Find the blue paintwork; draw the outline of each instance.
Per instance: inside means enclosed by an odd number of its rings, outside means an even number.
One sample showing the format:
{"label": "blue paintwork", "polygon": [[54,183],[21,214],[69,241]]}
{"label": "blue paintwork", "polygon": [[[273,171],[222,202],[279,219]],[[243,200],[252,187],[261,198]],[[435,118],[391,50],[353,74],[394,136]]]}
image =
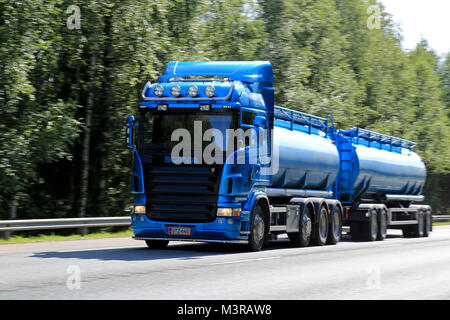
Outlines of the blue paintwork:
{"label": "blue paintwork", "polygon": [[[172,238],[176,240],[177,236],[168,235],[168,226],[178,225],[179,226],[188,226],[192,228],[190,237],[194,239],[217,240],[245,240],[246,236],[240,236],[241,225],[240,224],[241,218],[216,218],[215,221],[207,223],[179,223],[155,221],[148,219],[146,215],[136,215],[136,220],[132,219],[132,228],[133,232],[136,237],[149,237]],[[231,219],[234,224],[230,224],[226,221]],[[144,221],[140,221],[141,217]]]}
{"label": "blue paintwork", "polygon": [[358,145],[355,149],[357,168],[357,172],[354,187],[354,194],[361,194],[361,198],[373,197],[377,192],[383,195],[390,194],[418,195],[422,190],[425,180],[425,167],[419,156],[414,152],[404,149],[399,153]]}
{"label": "blue paintwork", "polygon": [[145,192],[143,173],[142,162],[140,157],[137,151],[136,146],[133,146],[134,152],[134,169],[132,174],[131,185],[131,189],[133,193],[138,194],[144,194]]}
{"label": "blue paintwork", "polygon": [[[370,133],[378,140],[368,139],[366,134],[363,138],[358,135],[359,128],[348,130],[343,130],[337,133],[338,148],[351,149],[347,151],[340,150],[341,161],[340,176],[337,182],[339,200],[343,197],[347,200],[350,193],[352,201],[343,201],[346,202],[359,201],[360,199],[381,200],[385,194],[419,195],[422,191],[425,182],[426,170],[424,163],[416,153],[409,149],[403,148],[402,145],[412,148],[413,143],[409,141],[374,133]],[[365,129],[365,133],[370,132]],[[383,138],[383,143],[379,138]]]}
{"label": "blue paintwork", "polygon": [[297,131],[294,125],[294,130],[290,130],[279,126],[277,120],[273,131],[274,145],[279,145],[279,171],[274,175],[271,187],[278,188],[308,189],[315,190],[325,190],[329,189],[335,180],[339,167],[339,155],[335,146],[329,138],[319,135],[320,130],[310,134],[305,132]]}
{"label": "blue paintwork", "polygon": [[[256,113],[256,123],[262,127],[269,126],[272,140],[266,142],[273,145],[278,154],[279,166],[279,170],[272,175],[262,175],[261,170],[264,164],[234,164],[230,159],[248,158],[250,149],[246,148],[236,152],[227,158],[223,168],[220,185],[217,207],[238,207],[242,209],[241,217],[219,218],[207,223],[180,223],[151,221],[144,215],[133,215],[132,226],[134,234],[138,237],[157,237],[168,238],[167,225],[192,226],[192,238],[208,240],[245,240],[250,229],[252,211],[257,201],[268,198],[265,189],[275,191],[279,189],[321,191],[328,192],[347,205],[362,199],[378,199],[386,194],[399,194],[418,195],[422,190],[425,179],[425,167],[419,156],[411,150],[415,143],[356,128],[348,130],[335,130],[331,117],[322,118],[292,110],[274,106],[272,85],[273,79],[272,66],[266,61],[242,62],[231,61],[229,62],[170,62],[156,84],[146,85],[143,94],[144,100],[139,104],[139,108],[156,108],[159,103],[167,104],[169,108],[198,108],[202,101],[145,101],[145,97],[155,97],[153,91],[154,85],[163,85],[166,98],[173,98],[170,94],[170,87],[178,84],[181,88],[181,96],[188,99],[187,90],[189,86],[196,85],[199,89],[199,97],[205,97],[204,88],[208,85],[213,85],[216,89],[216,97],[225,97],[233,89],[230,100],[208,102],[212,109],[236,109]],[[134,165],[132,188],[137,197],[133,204],[146,204],[141,158],[134,146]],[[214,76],[230,78],[226,81],[182,81],[172,78],[188,76]],[[253,127],[240,123],[243,129]],[[229,183],[233,188],[229,194]],[[232,220],[232,224],[227,223],[228,218]]]}
{"label": "blue paintwork", "polygon": [[175,61],[168,64],[162,76],[158,80],[158,82],[167,82],[171,79],[176,77],[199,76],[211,76],[226,77],[234,80],[253,83],[256,82],[273,82],[273,74],[270,62],[264,61],[250,61],[246,62],[240,61],[229,61],[211,62],[205,61],[183,62]]}

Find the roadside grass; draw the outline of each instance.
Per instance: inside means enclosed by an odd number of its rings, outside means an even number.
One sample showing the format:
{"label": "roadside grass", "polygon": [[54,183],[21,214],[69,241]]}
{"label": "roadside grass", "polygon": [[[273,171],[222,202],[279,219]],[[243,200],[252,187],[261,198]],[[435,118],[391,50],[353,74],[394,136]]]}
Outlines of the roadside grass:
{"label": "roadside grass", "polygon": [[90,239],[108,238],[121,237],[131,237],[132,233],[131,229],[123,231],[115,232],[97,232],[89,234],[83,236],[76,234],[67,236],[51,234],[49,235],[41,235],[28,237],[20,236],[11,236],[9,240],[0,239],[0,245],[5,244],[27,243],[34,242],[57,241],[77,240]]}
{"label": "roadside grass", "polygon": [[446,225],[450,225],[450,221],[446,222],[434,222],[433,225],[434,226]]}

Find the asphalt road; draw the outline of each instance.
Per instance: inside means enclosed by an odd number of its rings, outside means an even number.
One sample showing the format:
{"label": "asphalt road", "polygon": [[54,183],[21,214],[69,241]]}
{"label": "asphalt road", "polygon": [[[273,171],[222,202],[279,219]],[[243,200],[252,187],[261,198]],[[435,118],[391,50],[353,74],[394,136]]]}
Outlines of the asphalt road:
{"label": "asphalt road", "polygon": [[388,238],[381,242],[353,242],[347,238],[335,246],[292,248],[286,238],[272,243],[263,251],[255,253],[247,252],[238,246],[197,243],[171,242],[166,250],[148,250],[144,242],[122,238],[5,245],[0,245],[0,299],[226,299],[422,299],[450,299],[450,226],[436,227],[429,238],[405,239],[396,230],[389,230]]}

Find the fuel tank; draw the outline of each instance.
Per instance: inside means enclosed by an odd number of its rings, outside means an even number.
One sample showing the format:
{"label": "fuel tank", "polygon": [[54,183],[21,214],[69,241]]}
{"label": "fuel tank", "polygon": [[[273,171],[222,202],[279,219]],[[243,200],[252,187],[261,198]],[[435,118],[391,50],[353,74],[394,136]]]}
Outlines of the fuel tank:
{"label": "fuel tank", "polygon": [[341,163],[339,175],[338,190],[342,200],[357,200],[384,201],[386,194],[405,195],[419,195],[422,191],[425,182],[426,172],[425,166],[419,155],[412,151],[413,143],[397,138],[391,137],[360,129],[366,135],[358,134],[351,137],[342,135],[337,139]]}
{"label": "fuel tank", "polygon": [[354,184],[354,194],[363,199],[383,199],[386,194],[419,195],[424,187],[426,172],[425,166],[420,157],[414,152],[403,148],[400,153],[357,145],[355,147],[356,163],[356,178]]}
{"label": "fuel tank", "polygon": [[295,123],[292,131],[289,127],[290,124],[280,121],[275,121],[275,125],[273,131],[273,141],[274,147],[272,158],[277,157],[278,163],[278,170],[272,177],[272,188],[308,189],[313,190],[326,190],[330,188],[337,177],[339,166],[339,155],[336,147],[333,143],[330,138],[326,137],[324,132],[313,128],[307,132],[302,132],[302,126]]}

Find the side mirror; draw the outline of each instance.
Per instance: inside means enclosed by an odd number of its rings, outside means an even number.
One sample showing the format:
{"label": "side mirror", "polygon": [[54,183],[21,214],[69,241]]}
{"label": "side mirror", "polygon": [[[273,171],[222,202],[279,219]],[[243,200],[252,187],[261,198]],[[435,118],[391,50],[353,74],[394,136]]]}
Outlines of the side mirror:
{"label": "side mirror", "polygon": [[127,147],[132,148],[133,148],[134,144],[134,141],[133,136],[134,138],[133,128],[135,125],[134,123],[135,119],[133,115],[129,115],[126,121],[126,127],[125,142]]}
{"label": "side mirror", "polygon": [[260,116],[256,116],[253,121],[253,125],[256,127],[262,128],[266,128],[266,121],[265,117]]}

